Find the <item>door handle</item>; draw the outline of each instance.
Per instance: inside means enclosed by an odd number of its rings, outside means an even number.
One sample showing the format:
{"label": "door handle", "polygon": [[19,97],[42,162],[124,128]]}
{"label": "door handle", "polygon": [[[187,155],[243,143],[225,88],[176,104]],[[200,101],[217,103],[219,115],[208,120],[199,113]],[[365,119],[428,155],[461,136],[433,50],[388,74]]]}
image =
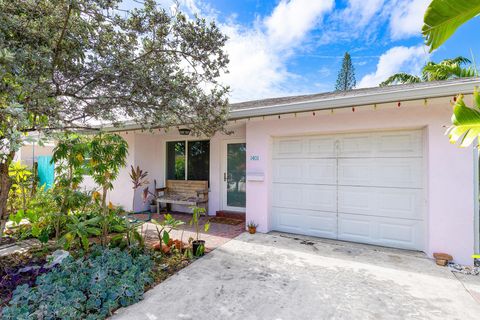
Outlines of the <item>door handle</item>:
{"label": "door handle", "polygon": [[224,181],[227,181],[227,176],[225,171],[224,174]]}

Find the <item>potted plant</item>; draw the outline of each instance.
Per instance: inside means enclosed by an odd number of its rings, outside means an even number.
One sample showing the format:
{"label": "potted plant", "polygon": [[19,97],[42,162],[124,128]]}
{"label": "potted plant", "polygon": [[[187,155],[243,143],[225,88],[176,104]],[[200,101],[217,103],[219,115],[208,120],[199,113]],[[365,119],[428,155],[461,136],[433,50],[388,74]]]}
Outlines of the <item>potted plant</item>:
{"label": "potted plant", "polygon": [[157,213],[157,203],[156,199],[152,198],[154,199],[151,199],[150,204],[150,213]]}
{"label": "potted plant", "polygon": [[253,220],[251,221],[247,224],[247,227],[250,234],[255,234],[256,232],[256,228],[258,227],[258,223],[257,225]]}
{"label": "potted plant", "polygon": [[[199,223],[200,218],[202,215],[206,216],[206,212],[205,208],[197,207],[192,207],[192,218],[190,221],[190,225],[194,225],[195,230],[196,234],[196,238],[192,241],[192,250],[194,255],[198,257],[203,255],[205,251],[205,240],[200,240],[199,237],[200,230]],[[208,232],[210,225],[209,221],[207,221],[204,226],[204,232]]]}

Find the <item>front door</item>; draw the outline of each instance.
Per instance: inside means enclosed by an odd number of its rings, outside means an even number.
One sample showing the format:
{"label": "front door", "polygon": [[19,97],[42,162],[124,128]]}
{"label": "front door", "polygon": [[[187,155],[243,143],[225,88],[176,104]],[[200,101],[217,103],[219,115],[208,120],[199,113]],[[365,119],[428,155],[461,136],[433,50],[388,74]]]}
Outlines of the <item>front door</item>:
{"label": "front door", "polygon": [[238,140],[226,140],[223,145],[222,188],[223,201],[222,210],[245,212],[246,198],[246,144],[244,140],[236,139]]}

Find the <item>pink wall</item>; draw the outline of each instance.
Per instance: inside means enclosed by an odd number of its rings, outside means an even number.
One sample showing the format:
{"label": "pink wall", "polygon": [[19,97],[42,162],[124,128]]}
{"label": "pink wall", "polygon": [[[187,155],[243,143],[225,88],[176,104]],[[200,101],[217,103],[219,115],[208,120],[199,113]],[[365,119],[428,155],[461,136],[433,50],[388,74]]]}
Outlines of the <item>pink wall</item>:
{"label": "pink wall", "polygon": [[[121,133],[129,144],[129,154],[126,168],[123,168],[114,184],[114,189],[110,194],[110,200],[116,205],[121,205],[127,210],[132,210],[133,191],[129,176],[130,169],[130,165],[139,166],[143,170],[148,172],[149,187],[152,192],[155,178],[157,182],[157,186],[164,186],[165,181],[166,149],[166,142],[171,141],[208,139],[191,136],[181,136],[175,128],[167,132],[155,130],[154,132],[129,132],[129,134]],[[232,134],[228,135],[218,133],[210,139],[210,179],[209,202],[209,215],[215,215],[216,211],[221,210],[221,184],[223,175],[221,172],[221,162],[223,158],[221,152],[223,141],[228,139],[245,137],[245,124],[239,123],[228,127]],[[142,187],[135,193],[135,203],[134,207],[135,211],[140,211],[149,209],[149,203],[142,200]],[[173,208],[175,210],[189,212],[190,208],[177,206]],[[87,178],[86,187],[95,187],[94,183]]]}
{"label": "pink wall", "polygon": [[[437,99],[424,106],[422,102],[404,102],[400,108],[393,104],[378,107],[375,111],[373,107],[356,108],[354,113],[351,109],[336,110],[333,114],[329,111],[325,111],[294,116],[270,117],[263,120],[252,120],[247,123],[246,137],[247,141],[247,173],[265,173],[265,181],[247,181],[247,220],[253,220],[259,224],[259,231],[266,232],[271,229],[270,213],[271,153],[272,137],[279,136],[347,132],[381,130],[424,128],[426,139],[426,186],[427,217],[426,222],[426,252],[430,255],[434,252],[440,251],[452,254],[457,262],[471,264],[474,245],[474,183],[473,172],[474,160],[471,148],[462,149],[450,144],[444,133],[450,122],[451,108],[448,99]],[[259,155],[259,161],[249,160],[252,155]]]}

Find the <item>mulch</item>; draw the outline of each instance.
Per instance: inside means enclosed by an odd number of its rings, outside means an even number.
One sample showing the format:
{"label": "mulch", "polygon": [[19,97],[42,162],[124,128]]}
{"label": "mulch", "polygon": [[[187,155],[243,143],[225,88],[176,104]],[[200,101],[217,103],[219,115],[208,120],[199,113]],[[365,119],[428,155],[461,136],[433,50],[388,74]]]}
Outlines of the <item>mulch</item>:
{"label": "mulch", "polygon": [[212,223],[216,223],[230,225],[238,225],[244,223],[244,221],[242,220],[230,218],[224,217],[214,217],[209,219],[209,221]]}

